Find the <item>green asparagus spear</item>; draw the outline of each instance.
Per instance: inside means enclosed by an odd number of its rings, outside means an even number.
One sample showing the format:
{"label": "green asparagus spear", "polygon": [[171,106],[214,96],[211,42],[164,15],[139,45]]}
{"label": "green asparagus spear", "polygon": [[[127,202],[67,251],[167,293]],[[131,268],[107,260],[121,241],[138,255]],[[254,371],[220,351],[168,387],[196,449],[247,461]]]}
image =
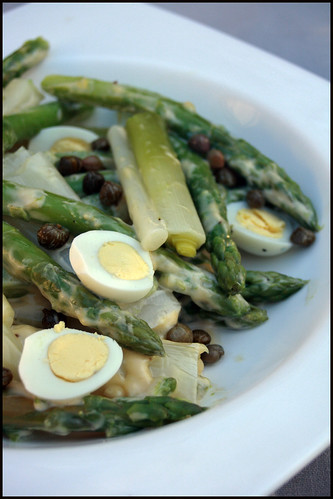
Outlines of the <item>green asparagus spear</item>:
{"label": "green asparagus spear", "polygon": [[[74,236],[89,230],[96,230],[101,229],[114,231],[123,233],[132,237],[135,237],[134,229],[118,218],[112,217],[104,213],[95,207],[87,204],[82,201],[76,201],[39,189],[29,188],[19,184],[9,181],[3,180],[3,214],[13,217],[29,220],[58,223],[68,228]],[[28,198],[21,197],[28,196]]]}
{"label": "green asparagus spear", "polygon": [[293,277],[280,273],[272,271],[252,271],[248,270],[246,274],[246,286],[242,293],[246,300],[252,303],[270,303],[281,301],[287,298],[302,288],[308,281]]}
{"label": "green asparagus spear", "polygon": [[21,297],[31,292],[32,286],[28,283],[14,277],[3,267],[2,283],[3,289],[3,294],[8,298],[16,298]]}
{"label": "green asparagus spear", "polygon": [[116,204],[107,206],[102,203],[100,198],[99,193],[95,193],[88,195],[81,198],[82,202],[95,207],[105,213],[109,215],[117,218],[122,220],[127,223],[131,221],[128,213],[127,205],[125,197],[121,197],[120,201]]}
{"label": "green asparagus spear", "polygon": [[222,294],[217,282],[215,276],[184,260],[176,254],[168,249],[161,247],[158,251],[154,252],[152,256],[157,272],[157,277],[161,286],[171,290],[191,297],[192,301],[201,308],[208,311],[214,311],[222,316],[235,317],[242,316],[249,312],[250,306],[239,294],[235,295],[226,295]]}
{"label": "green asparagus spear", "polygon": [[220,183],[216,183],[223,204],[227,205],[234,202],[242,201],[246,200],[247,193],[250,189],[250,187],[246,186],[230,188]]}
{"label": "green asparagus spear", "polygon": [[246,186],[230,188],[220,183],[216,183],[216,185],[218,189],[223,204],[226,205],[234,202],[246,200],[246,196],[248,191],[250,190],[250,186]]}
{"label": "green asparagus spear", "polygon": [[[235,318],[225,317],[223,322],[225,327],[236,330],[253,328],[259,326],[268,320],[267,311],[261,308],[251,305],[250,311],[242,316],[243,317]],[[218,319],[218,317],[215,318]]]}
{"label": "green asparagus spear", "polygon": [[49,49],[49,43],[41,37],[37,37],[36,39],[26,41],[21,47],[6,57],[3,61],[3,87],[5,87],[11,80],[20,76],[28,70],[35,66],[45,58]]}
{"label": "green asparagus spear", "polygon": [[230,188],[226,188],[222,184],[218,184],[218,187],[223,200],[224,198],[227,205],[228,204],[234,202],[242,201],[246,200],[246,196],[248,191],[250,190],[249,187]]}
{"label": "green asparagus spear", "polygon": [[225,127],[215,125],[202,117],[185,105],[167,98],[157,93],[131,86],[82,77],[75,77],[56,75],[48,75],[42,82],[42,86],[45,91],[57,97],[128,112],[149,111],[155,112],[164,118],[168,126],[182,137],[188,140],[193,134],[202,133],[209,138],[214,146],[221,149],[229,165],[242,175],[247,181],[249,185],[261,189],[267,200],[274,205],[285,211],[307,228],[316,231],[320,229],[318,224],[316,212],[310,200],[301,190],[297,183],[293,181],[281,167],[244,140],[232,137]]}
{"label": "green asparagus spear", "polygon": [[[91,230],[110,230],[120,232],[135,238],[136,236],[133,228],[119,219],[110,216],[102,212],[93,206],[89,206],[81,201],[76,201],[39,189],[30,188],[8,181],[3,180],[3,214],[27,220],[58,223],[66,227],[75,235]],[[214,276],[209,277],[200,269],[185,262],[172,251],[161,248],[152,253],[155,263],[155,269],[168,273],[171,268],[173,273],[183,275],[187,268],[187,273],[186,277],[187,285],[173,290],[185,294],[190,293],[194,301],[199,301],[202,307],[208,310],[214,310],[224,316],[241,316],[248,312],[250,306],[240,294],[227,296],[219,288]]]}
{"label": "green asparagus spear", "polygon": [[177,385],[177,381],[176,379],[172,377],[167,377],[169,378],[162,378],[158,380],[154,387],[153,391],[153,395],[158,396],[168,396],[176,390]]}
{"label": "green asparagus spear", "polygon": [[211,255],[211,262],[220,286],[226,293],[235,294],[241,292],[245,284],[245,270],[241,264],[241,257],[236,245],[232,239],[230,228],[227,217],[226,203],[222,199],[221,194],[209,165],[205,160],[189,150],[188,145],[173,135],[169,138],[181,162],[188,186],[204,228],[206,233],[206,246]]}
{"label": "green asparagus spear", "polygon": [[213,312],[208,312],[202,309],[186,297],[184,301],[182,299],[182,307],[179,320],[185,323],[190,324],[195,321],[200,320],[211,321],[213,326],[220,326],[226,328],[237,330],[249,329],[259,326],[268,320],[267,311],[251,304],[250,310],[240,318],[224,318]]}
{"label": "green asparagus spear", "polygon": [[[309,281],[298,278],[273,271],[246,270],[245,288],[242,292],[243,297],[251,304],[260,304],[278,302],[284,300],[304,287]],[[199,251],[193,262],[194,264],[200,266],[210,272],[214,272],[211,266],[210,254],[205,251]]]}
{"label": "green asparagus spear", "polygon": [[35,411],[14,417],[4,417],[3,423],[5,436],[12,439],[18,439],[22,436],[27,436],[36,431],[51,433],[63,437],[76,432],[94,432],[103,434],[109,438],[126,434],[146,428],[160,427],[195,415],[205,411],[205,407],[168,396],[148,396],[142,399],[110,399],[96,395],[89,395],[84,398],[84,405],[70,406],[59,408],[51,408],[44,411]]}
{"label": "green asparagus spear", "polygon": [[78,319],[83,325],[95,328],[102,334],[113,338],[122,346],[149,355],[164,355],[164,349],[159,336],[142,320],[136,318],[127,312],[120,309],[116,304],[106,299],[101,299],[86,289],[72,273],[66,271],[42,250],[26,238],[17,229],[3,221],[3,253],[4,265],[8,272],[17,278],[25,280],[37,286],[43,296],[49,300],[53,309],[66,315]]}
{"label": "green asparagus spear", "polygon": [[15,143],[21,140],[30,139],[44,128],[61,124],[75,116],[88,113],[92,108],[86,105],[66,102],[55,101],[53,102],[32,107],[25,110],[20,113],[7,116],[3,118],[3,153],[14,147]]}

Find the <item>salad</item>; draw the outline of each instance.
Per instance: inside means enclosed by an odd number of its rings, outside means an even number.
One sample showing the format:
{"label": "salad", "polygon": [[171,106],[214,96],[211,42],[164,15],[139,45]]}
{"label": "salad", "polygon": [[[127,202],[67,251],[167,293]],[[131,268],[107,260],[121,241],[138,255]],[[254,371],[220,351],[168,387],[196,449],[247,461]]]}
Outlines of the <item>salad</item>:
{"label": "salad", "polygon": [[[196,318],[230,329],[244,329],[258,327],[268,320],[265,304],[284,300],[306,285],[307,281],[273,271],[246,270],[241,263],[242,251],[273,259],[295,246],[300,251],[314,243],[316,232],[320,230],[315,210],[310,200],[284,170],[245,141],[233,138],[223,126],[211,123],[196,113],[193,104],[176,102],[150,90],[78,76],[48,75],[37,89],[32,80],[24,79],[24,72],[47,57],[48,44],[44,39],[30,40],[5,59],[3,69],[4,105],[3,128],[3,361],[4,433],[10,439],[19,439],[42,431],[65,437],[73,434],[117,436],[144,428],[160,426],[198,414],[207,408],[202,402],[213,387],[209,379],[209,364],[223,361],[224,348],[208,331],[190,327]],[[121,112],[119,122],[106,129],[88,129],[82,125],[84,117],[97,107],[104,107]],[[41,103],[46,94],[53,97],[49,103]]]}

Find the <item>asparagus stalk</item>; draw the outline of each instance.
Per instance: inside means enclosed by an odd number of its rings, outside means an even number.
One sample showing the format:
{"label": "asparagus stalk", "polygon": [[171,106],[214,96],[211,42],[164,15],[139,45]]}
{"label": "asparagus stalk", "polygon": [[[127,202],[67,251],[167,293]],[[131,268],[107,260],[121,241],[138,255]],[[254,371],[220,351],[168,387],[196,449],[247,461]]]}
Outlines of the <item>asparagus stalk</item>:
{"label": "asparagus stalk", "polygon": [[96,230],[101,229],[114,231],[123,233],[132,237],[136,237],[133,228],[121,220],[104,213],[97,208],[82,201],[77,201],[39,189],[34,189],[9,181],[3,180],[3,214],[13,217],[29,220],[58,223],[68,228],[73,235],[77,235],[88,230]]}
{"label": "asparagus stalk", "polygon": [[157,93],[131,86],[82,77],[74,77],[58,75],[49,75],[42,81],[42,86],[45,91],[58,97],[128,112],[150,111],[159,114],[166,122],[168,126],[182,137],[188,140],[193,134],[202,133],[209,138],[214,146],[221,149],[229,165],[242,175],[247,181],[249,185],[261,189],[267,200],[293,217],[302,225],[310,230],[319,231],[319,227],[316,212],[310,200],[302,191],[298,184],[292,180],[282,168],[246,141],[232,137],[225,127],[215,125],[181,103],[165,97]]}
{"label": "asparagus stalk", "polygon": [[208,312],[199,308],[192,300],[188,301],[187,296],[183,302],[182,300],[182,307],[179,320],[189,324],[194,321],[201,320],[210,321],[214,325],[236,330],[242,330],[257,327],[261,325],[268,320],[267,311],[251,304],[250,310],[240,318],[224,318],[213,312]]}
{"label": "asparagus stalk", "polygon": [[204,407],[168,396],[147,396],[142,399],[110,399],[96,395],[89,395],[84,398],[84,405],[70,406],[59,408],[51,408],[44,411],[35,411],[10,418],[5,416],[3,424],[5,435],[13,440],[30,434],[35,431],[40,431],[54,434],[62,437],[77,432],[93,432],[103,434],[109,438],[126,434],[146,428],[160,427],[198,414],[206,410]]}
{"label": "asparagus stalk", "polygon": [[248,191],[249,191],[249,187],[241,187],[237,188],[237,187],[229,189],[224,186],[221,184],[217,184],[221,195],[223,200],[225,200],[226,204],[232,203],[233,202],[242,201],[246,200],[246,196]]}
{"label": "asparagus stalk", "polygon": [[83,325],[95,328],[102,334],[113,338],[122,346],[147,355],[164,355],[164,349],[159,336],[144,321],[134,317],[109,300],[101,299],[86,289],[72,273],[66,271],[49,256],[8,223],[3,222],[3,259],[6,270],[15,277],[22,279],[37,286],[43,296],[49,300],[53,309],[70,317],[77,318]]}
{"label": "asparagus stalk", "polygon": [[73,117],[82,113],[86,113],[92,109],[90,107],[82,104],[55,101],[53,102],[32,107],[25,110],[20,113],[10,115],[3,118],[3,152],[6,152],[14,146],[16,142],[27,139],[30,139],[44,128],[61,124]]}
{"label": "asparagus stalk", "polygon": [[[258,307],[251,305],[249,312],[238,318],[234,318],[226,317],[223,321],[223,325],[228,328],[237,330],[244,329],[248,329],[260,326],[262,324],[269,319],[268,318],[267,311]],[[218,320],[218,317],[215,318]]]}
{"label": "asparagus stalk", "polygon": [[28,283],[14,277],[3,267],[2,282],[3,289],[3,293],[8,299],[21,297],[31,292],[32,286]]}
{"label": "asparagus stalk", "polygon": [[213,311],[224,317],[239,317],[244,315],[249,312],[250,306],[240,294],[234,295],[225,295],[222,293],[214,275],[202,269],[189,262],[185,261],[175,253],[165,248],[160,248],[159,251],[153,253],[152,256],[157,272],[157,278],[161,286],[171,290],[191,297],[192,301],[204,310]]}
{"label": "asparagus stalk", "polygon": [[245,299],[252,303],[271,303],[281,301],[286,299],[304,287],[309,281],[293,277],[280,273],[272,271],[252,271],[248,270],[246,273],[246,286],[242,293]]}
{"label": "asparagus stalk", "polygon": [[121,196],[121,198],[117,204],[108,206],[103,205],[100,199],[99,193],[95,193],[81,197],[81,201],[85,203],[93,206],[105,213],[112,216],[122,220],[126,223],[130,221],[127,205],[126,201],[125,196]]}
{"label": "asparagus stalk", "polygon": [[[251,304],[259,304],[279,302],[289,297],[304,287],[309,281],[287,275],[274,271],[269,271],[247,270],[246,272],[245,287],[242,292],[242,296]],[[211,264],[210,255],[205,251],[200,251],[192,262],[212,273],[213,271]]]}
{"label": "asparagus stalk", "polygon": [[209,165],[205,160],[189,150],[186,144],[175,136],[171,136],[171,142],[181,162],[188,186],[197,209],[206,233],[206,247],[211,255],[211,263],[221,287],[226,293],[236,294],[242,291],[245,285],[245,270],[241,264],[241,257],[236,245],[231,237],[231,232],[227,217],[226,203],[223,200],[221,194]]}
{"label": "asparagus stalk", "polygon": [[28,40],[20,47],[9,55],[3,60],[3,87],[5,87],[11,80],[20,76],[28,70],[40,63],[47,55],[49,48],[49,43],[41,37],[37,37],[36,39]]}
{"label": "asparagus stalk", "polygon": [[[3,214],[9,216],[27,220],[58,223],[66,227],[75,235],[91,230],[99,229],[117,231],[135,238],[136,236],[133,228],[119,219],[107,215],[93,206],[89,206],[81,201],[76,201],[38,189],[33,189],[8,181],[3,180]],[[184,294],[190,293],[194,301],[199,300],[203,308],[208,306],[207,310],[214,310],[222,315],[235,316],[241,316],[248,312],[250,306],[241,295],[226,296],[218,287],[215,277],[207,275],[203,270],[187,263],[174,252],[160,248],[151,254],[155,261],[155,268],[162,272],[168,272],[171,268],[173,273],[183,275],[184,269],[188,270],[187,280],[188,284],[178,291]],[[200,285],[204,287],[200,293]],[[193,279],[192,285],[188,283]],[[204,293],[204,299],[201,298]]]}
{"label": "asparagus stalk", "polygon": [[196,250],[202,246],[206,239],[205,234],[186,183],[180,163],[171,146],[163,120],[156,113],[138,113],[127,120],[126,127],[129,139],[137,161],[142,178],[148,193],[154,204],[160,217],[165,221],[168,234],[168,241],[176,250],[178,254],[189,257],[195,256]]}

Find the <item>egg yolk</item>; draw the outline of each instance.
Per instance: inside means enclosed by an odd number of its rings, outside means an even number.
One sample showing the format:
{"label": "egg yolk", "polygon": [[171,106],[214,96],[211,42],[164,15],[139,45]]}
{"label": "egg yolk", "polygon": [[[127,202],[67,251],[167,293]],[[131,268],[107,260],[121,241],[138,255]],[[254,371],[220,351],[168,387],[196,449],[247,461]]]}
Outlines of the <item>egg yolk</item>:
{"label": "egg yolk", "polygon": [[89,143],[83,140],[78,138],[68,137],[69,138],[64,138],[60,139],[54,143],[50,150],[53,152],[58,152],[79,151],[90,151],[91,147]]}
{"label": "egg yolk", "polygon": [[136,250],[129,245],[125,243],[117,241],[110,241],[103,244],[100,249],[98,255],[99,260],[104,269],[119,279],[130,280],[138,280],[147,276],[149,272],[149,266],[143,259]]}
{"label": "egg yolk", "polygon": [[50,345],[48,349],[48,359],[51,370],[56,376],[70,382],[78,382],[89,378],[103,367],[107,360],[109,352],[108,348],[104,341],[102,336],[96,335],[76,334],[70,333],[56,338]]}
{"label": "egg yolk", "polygon": [[283,234],[285,227],[285,222],[279,218],[272,214],[271,214],[264,210],[258,209],[247,209],[245,208],[238,211],[236,217],[237,221],[244,227],[249,230],[258,234],[274,238],[281,238]]}

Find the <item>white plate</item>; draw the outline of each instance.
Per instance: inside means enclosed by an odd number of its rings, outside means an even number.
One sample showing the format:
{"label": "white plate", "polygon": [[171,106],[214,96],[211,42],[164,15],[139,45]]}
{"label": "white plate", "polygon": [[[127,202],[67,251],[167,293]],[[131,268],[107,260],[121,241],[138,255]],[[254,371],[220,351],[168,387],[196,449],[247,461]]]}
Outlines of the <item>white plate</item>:
{"label": "white plate", "polygon": [[72,444],[24,445],[4,444],[4,495],[34,496],[199,495],[266,495],[271,493],[329,445],[329,115],[329,83],[280,59],[223,34],[148,5],[139,3],[35,3],[7,13],[4,18],[4,56],[26,40],[41,35],[51,43],[50,56],[30,74],[38,84],[48,73],[82,75],[126,83],[158,91],[176,100],[194,102],[199,113],[215,122],[224,124],[235,136],[245,138],[285,168],[314,202],[323,228],[312,248],[292,252],[274,260],[243,257],[246,268],[274,270],[310,280],[310,284],[286,301],[267,308],[271,319],[264,325],[248,332],[219,332],[226,354],[220,364],[209,368],[209,374],[219,384],[222,402],[199,416],[159,429],[115,439]]}

